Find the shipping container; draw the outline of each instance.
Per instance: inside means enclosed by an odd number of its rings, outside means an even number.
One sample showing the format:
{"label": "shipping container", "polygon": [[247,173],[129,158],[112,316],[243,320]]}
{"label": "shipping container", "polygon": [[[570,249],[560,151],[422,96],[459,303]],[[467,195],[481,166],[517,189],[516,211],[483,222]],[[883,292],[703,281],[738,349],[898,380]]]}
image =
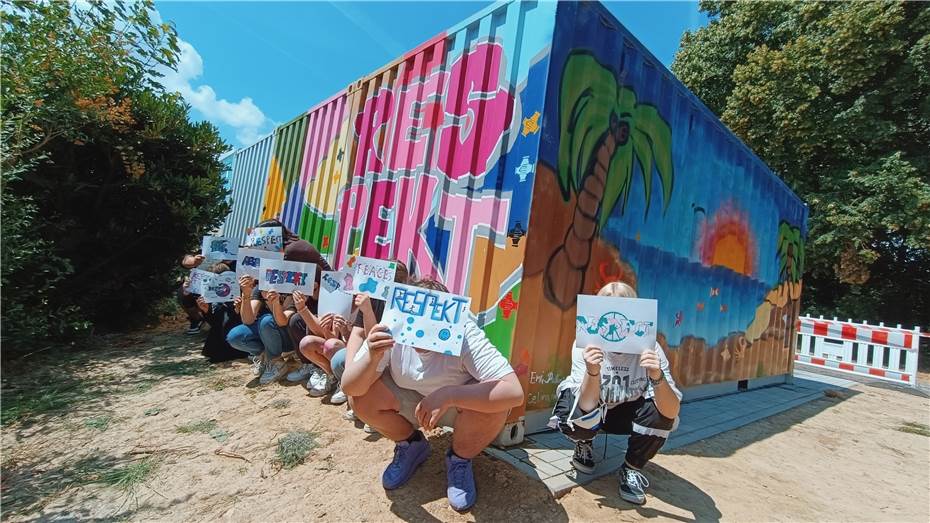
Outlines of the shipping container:
{"label": "shipping container", "polygon": [[246,148],[236,150],[230,185],[230,197],[231,211],[224,223],[222,230],[224,235],[239,238],[241,243],[245,241],[246,229],[255,225],[260,219],[269,169],[269,164],[274,145],[274,135],[263,138],[258,142]]}
{"label": "shipping container", "polygon": [[475,317],[520,376],[527,395],[525,408],[511,414],[513,432],[541,430],[549,416],[557,383],[569,373],[577,294],[595,292],[608,281],[624,280],[659,302],[658,339],[670,360],[674,375],[690,398],[781,382],[790,374],[803,268],[807,210],[802,201],[621,25],[604,6],[596,2],[504,2],[493,5],[384,66],[275,132],[277,141],[264,200],[264,217],[276,216],[322,249],[337,268],[354,254],[403,260],[416,275],[437,277],[454,292],[471,295]]}

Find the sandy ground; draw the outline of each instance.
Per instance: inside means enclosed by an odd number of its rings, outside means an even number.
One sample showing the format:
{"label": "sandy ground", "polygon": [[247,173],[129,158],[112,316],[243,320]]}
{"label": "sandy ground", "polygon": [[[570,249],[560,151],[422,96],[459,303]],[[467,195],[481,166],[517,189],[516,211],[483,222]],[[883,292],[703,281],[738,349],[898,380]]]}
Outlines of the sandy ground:
{"label": "sandy ground", "polygon": [[[199,365],[199,340],[178,334],[180,323],[138,334],[105,339],[101,348],[52,363],[41,355],[3,366],[3,401],[29,390],[36,394],[55,394],[55,384],[83,383],[88,391],[105,381],[109,391],[69,403],[60,410],[23,417],[3,427],[2,509],[4,521],[50,520],[283,521],[314,520],[343,521],[411,520],[416,521],[619,521],[652,519],[686,521],[930,521],[930,437],[896,430],[903,422],[930,423],[930,402],[925,397],[872,386],[861,386],[841,397],[825,397],[785,413],[657,457],[645,470],[652,483],[646,506],[636,508],[618,499],[616,478],[606,477],[555,500],[544,487],[501,462],[482,455],[474,461],[480,501],[468,514],[457,514],[446,505],[443,457],[449,437],[435,437],[433,454],[407,487],[387,494],[380,486],[380,473],[392,453],[392,444],[341,418],[345,408],[312,400],[301,386],[248,387],[251,377],[244,361],[210,367]],[[285,470],[276,461],[277,440],[297,429],[316,432],[318,445],[301,465]],[[100,483],[107,471],[145,460],[158,466],[132,491]],[[217,423],[212,433],[178,433],[178,427],[210,419]]]}

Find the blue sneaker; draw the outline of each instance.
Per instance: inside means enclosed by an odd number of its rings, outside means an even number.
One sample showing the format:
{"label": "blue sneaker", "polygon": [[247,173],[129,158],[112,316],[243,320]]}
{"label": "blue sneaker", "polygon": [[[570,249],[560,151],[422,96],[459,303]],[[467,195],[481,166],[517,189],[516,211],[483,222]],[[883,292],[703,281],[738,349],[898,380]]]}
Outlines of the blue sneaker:
{"label": "blue sneaker", "polygon": [[447,485],[447,495],[450,506],[455,510],[460,512],[468,510],[474,505],[477,496],[472,467],[472,460],[461,458],[453,454],[451,448],[446,452]]}
{"label": "blue sneaker", "polygon": [[426,438],[422,436],[419,440],[411,443],[406,441],[396,443],[393,460],[384,471],[382,477],[382,485],[387,490],[392,490],[400,487],[407,483],[419,465],[427,459],[430,453],[430,446]]}

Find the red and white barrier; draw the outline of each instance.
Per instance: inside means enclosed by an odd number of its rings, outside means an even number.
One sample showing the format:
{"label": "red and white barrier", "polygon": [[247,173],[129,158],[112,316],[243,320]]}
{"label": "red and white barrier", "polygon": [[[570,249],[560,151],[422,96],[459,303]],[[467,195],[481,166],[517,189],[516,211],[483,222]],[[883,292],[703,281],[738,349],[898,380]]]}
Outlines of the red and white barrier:
{"label": "red and white barrier", "polygon": [[805,363],[916,386],[916,373],[918,366],[918,347],[920,335],[919,327],[912,330],[884,326],[884,324],[870,325],[866,322],[858,324],[852,322],[804,316],[798,318],[797,329],[799,338],[795,360]]}

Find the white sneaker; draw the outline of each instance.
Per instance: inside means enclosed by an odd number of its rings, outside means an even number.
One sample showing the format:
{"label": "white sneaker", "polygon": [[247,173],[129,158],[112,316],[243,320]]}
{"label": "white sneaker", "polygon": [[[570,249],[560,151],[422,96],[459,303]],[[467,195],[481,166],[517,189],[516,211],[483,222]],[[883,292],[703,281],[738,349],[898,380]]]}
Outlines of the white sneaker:
{"label": "white sneaker", "polygon": [[307,383],[306,387],[311,397],[322,397],[329,393],[332,389],[336,380],[324,372],[318,369],[319,370],[311,375]]}
{"label": "white sneaker", "polygon": [[315,369],[319,369],[316,366],[310,363],[305,363],[296,369],[287,374],[286,379],[290,382],[301,382],[305,380],[312,374]]}
{"label": "white sneaker", "polygon": [[274,360],[267,365],[259,380],[260,385],[265,385],[279,380],[287,373],[287,367],[286,363],[280,360]]}
{"label": "white sneaker", "polygon": [[331,396],[330,400],[331,404],[340,405],[347,401],[347,397],[339,386],[334,394]]}
{"label": "white sneaker", "polygon": [[353,409],[348,409],[343,415],[343,419],[350,421],[357,421],[358,419],[354,413]]}
{"label": "white sneaker", "polygon": [[364,432],[368,433],[369,434],[374,434],[378,433],[376,429],[367,424],[365,424],[363,428]]}
{"label": "white sneaker", "polygon": [[263,353],[256,356],[251,356],[251,371],[254,376],[261,376],[265,372],[266,364]]}

